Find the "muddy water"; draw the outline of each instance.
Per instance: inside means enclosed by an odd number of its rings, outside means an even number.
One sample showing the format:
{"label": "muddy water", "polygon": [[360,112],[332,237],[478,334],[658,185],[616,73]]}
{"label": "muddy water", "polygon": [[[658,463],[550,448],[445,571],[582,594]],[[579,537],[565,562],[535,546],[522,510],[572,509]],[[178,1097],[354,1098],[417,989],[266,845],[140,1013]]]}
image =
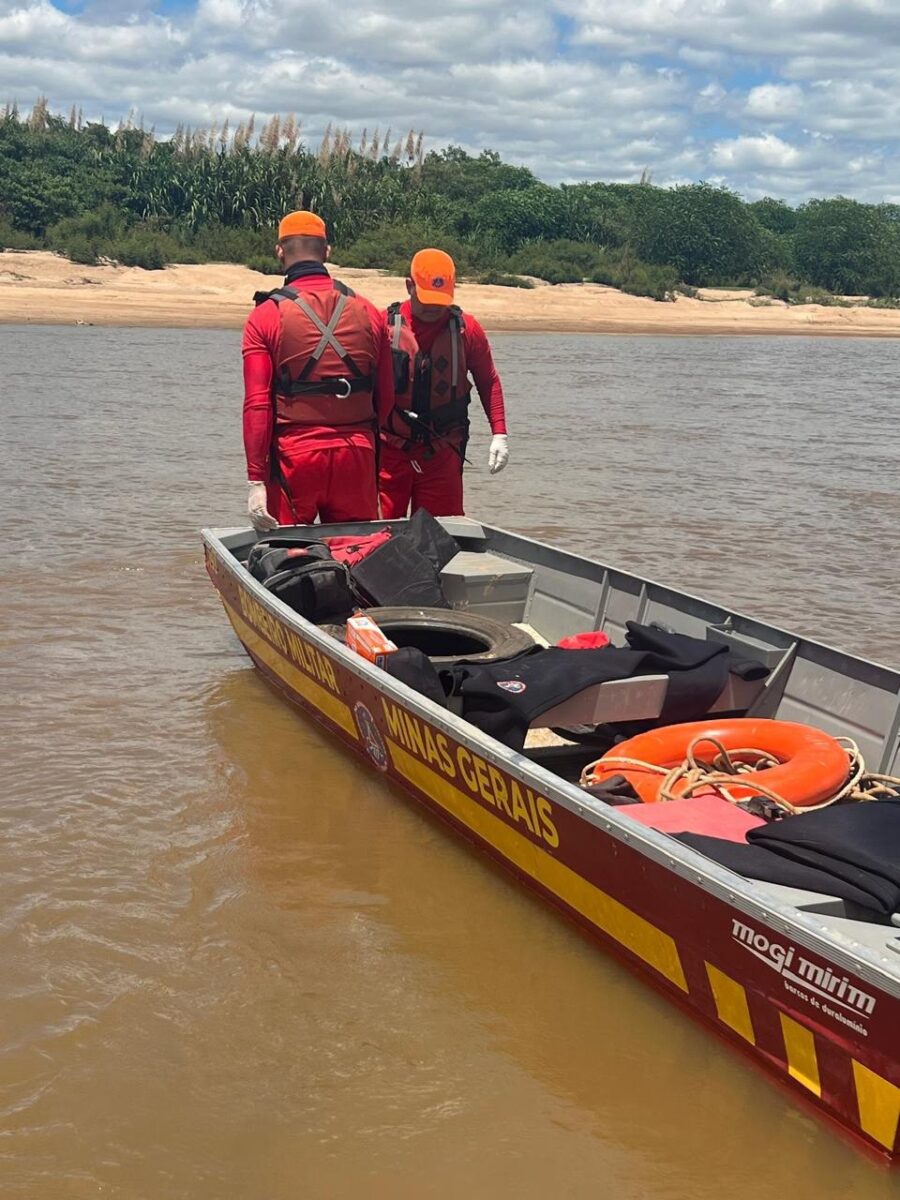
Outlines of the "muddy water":
{"label": "muddy water", "polygon": [[[609,1197],[637,1199],[897,1196],[898,1181],[844,1145],[833,1132],[580,937],[569,926],[339,752],[267,690],[240,652],[202,571],[197,527],[240,522],[237,341],[233,334],[81,329],[0,329],[0,458],[6,550],[1,575],[3,762],[0,844],[0,1191],[3,1199],[246,1200],[304,1197]],[[495,339],[510,397],[513,463],[504,477],[488,479],[483,426],[472,443],[469,510],[898,664],[896,602],[899,444],[895,396],[898,350],[887,341],[546,338]]]}

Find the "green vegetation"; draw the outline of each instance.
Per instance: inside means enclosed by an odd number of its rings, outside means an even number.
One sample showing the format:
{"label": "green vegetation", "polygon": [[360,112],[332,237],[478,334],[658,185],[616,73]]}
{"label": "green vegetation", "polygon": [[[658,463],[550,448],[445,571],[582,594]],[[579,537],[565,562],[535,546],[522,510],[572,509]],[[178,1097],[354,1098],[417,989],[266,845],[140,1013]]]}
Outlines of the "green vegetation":
{"label": "green vegetation", "polygon": [[490,270],[476,277],[476,282],[480,284],[511,287],[522,289],[533,289],[535,285],[533,281],[518,275],[509,274],[494,270]]}
{"label": "green vegetation", "polygon": [[279,269],[272,252],[279,216],[296,207],[312,207],[328,222],[337,263],[404,273],[414,251],[427,244],[439,245],[455,257],[460,275],[509,286],[530,286],[525,275],[558,284],[591,280],[664,301],[702,286],[748,286],[791,303],[834,301],[834,294],[867,295],[887,307],[900,295],[900,206],[868,205],[844,198],[812,200],[796,209],[771,197],[747,204],[734,192],[703,183],[664,189],[648,183],[547,186],[526,169],[505,163],[491,150],[473,157],[457,147],[424,154],[421,135],[364,134],[355,144],[346,131],[329,129],[315,149],[302,142],[295,117],[274,118],[257,131],[252,121],[235,129],[192,130],[181,127],[166,141],[128,120],[117,130],[84,121],[74,109],[68,119],[52,114],[43,98],[26,117],[10,106],[0,114],[0,249],[50,248],[84,264],[110,260],[155,270],[176,262],[231,261],[274,275]]}

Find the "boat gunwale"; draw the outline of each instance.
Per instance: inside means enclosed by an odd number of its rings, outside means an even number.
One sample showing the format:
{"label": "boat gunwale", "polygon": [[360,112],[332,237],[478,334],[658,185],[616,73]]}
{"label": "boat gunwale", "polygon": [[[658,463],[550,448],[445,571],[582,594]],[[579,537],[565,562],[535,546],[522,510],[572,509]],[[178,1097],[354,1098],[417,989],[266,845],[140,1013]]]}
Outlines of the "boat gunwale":
{"label": "boat gunwale", "polygon": [[[651,587],[671,596],[689,600],[703,607],[716,609],[727,615],[737,618],[751,626],[781,635],[789,643],[796,643],[838,658],[849,658],[880,675],[884,674],[891,678],[900,689],[900,667],[892,667],[887,664],[850,652],[842,650],[828,643],[809,636],[796,634],[777,625],[770,624],[743,612],[651,578],[638,575],[619,567],[615,567],[605,563],[504,528],[480,523],[485,530],[538,547],[553,556],[560,556],[579,563],[586,563],[622,578],[631,580],[641,587]],[[900,690],[893,693],[900,701]]]}
{"label": "boat gunwale", "polygon": [[[302,635],[380,693],[389,695],[462,744],[468,745],[501,769],[513,769],[539,783],[541,792],[579,818],[637,850],[656,863],[748,917],[794,939],[806,949],[830,959],[893,996],[900,999],[900,954],[896,964],[885,955],[816,919],[820,915],[795,908],[772,893],[764,899],[754,895],[752,883],[661,832],[632,821],[523,754],[503,745],[453,712],[441,706],[366,661],[285,604],[258,582],[225,543],[224,538],[257,536],[244,527],[204,528],[200,531],[204,543],[230,575],[253,595],[273,616]],[[709,607],[720,607],[696,597],[521,535],[479,523],[482,529],[535,545],[549,552],[625,576],[640,585],[648,584]],[[890,668],[770,626],[765,626],[793,641],[801,642],[900,677]],[[721,609],[754,624],[761,624],[732,610]],[[884,925],[886,939],[893,927]]]}

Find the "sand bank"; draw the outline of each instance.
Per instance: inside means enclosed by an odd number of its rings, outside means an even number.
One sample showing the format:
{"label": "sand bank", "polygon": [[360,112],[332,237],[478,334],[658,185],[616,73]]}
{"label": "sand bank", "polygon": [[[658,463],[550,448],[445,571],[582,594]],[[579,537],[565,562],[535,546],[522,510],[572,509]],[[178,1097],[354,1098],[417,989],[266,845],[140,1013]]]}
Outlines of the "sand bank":
{"label": "sand bank", "polygon": [[[837,308],[813,305],[792,308],[778,301],[761,301],[748,291],[706,289],[698,299],[680,298],[674,303],[661,303],[591,284],[549,286],[539,283],[533,290],[466,284],[459,286],[458,301],[491,331],[662,334],[772,334],[900,337],[900,310],[876,310],[863,307]],[[0,323],[42,324],[46,323],[172,327],[240,328],[249,310],[254,291],[276,286],[279,280],[233,264],[177,265],[158,272],[118,266],[81,266],[49,252],[0,252]],[[403,280],[371,271],[337,268],[341,278],[382,307],[406,295]]]}

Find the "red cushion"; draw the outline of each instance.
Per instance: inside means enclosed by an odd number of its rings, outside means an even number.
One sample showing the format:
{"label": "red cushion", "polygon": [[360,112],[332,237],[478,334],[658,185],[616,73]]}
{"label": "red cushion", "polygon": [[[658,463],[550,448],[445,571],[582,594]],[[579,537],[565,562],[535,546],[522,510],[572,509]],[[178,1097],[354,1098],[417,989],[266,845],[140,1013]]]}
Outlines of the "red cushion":
{"label": "red cushion", "polygon": [[673,801],[620,806],[618,811],[645,825],[663,832],[672,833],[690,832],[743,843],[749,830],[765,823],[763,819],[754,816],[718,796],[707,793],[695,797],[678,799]]}

